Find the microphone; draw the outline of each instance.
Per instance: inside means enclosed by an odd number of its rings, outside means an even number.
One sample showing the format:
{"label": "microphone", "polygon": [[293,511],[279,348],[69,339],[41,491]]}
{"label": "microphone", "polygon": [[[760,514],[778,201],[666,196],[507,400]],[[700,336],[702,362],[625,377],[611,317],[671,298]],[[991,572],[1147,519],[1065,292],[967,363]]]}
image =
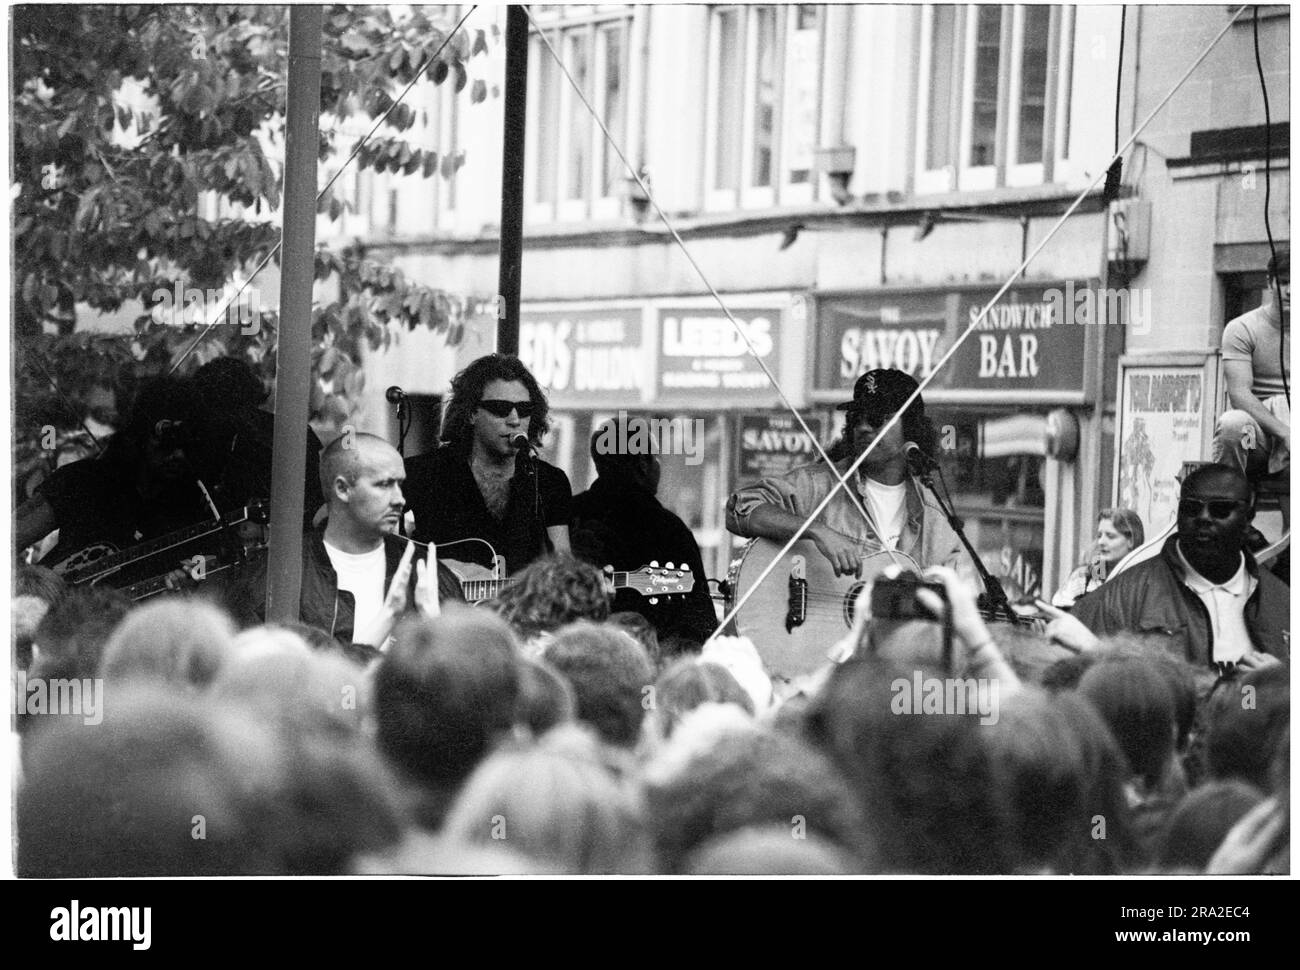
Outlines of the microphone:
{"label": "microphone", "polygon": [[937,467],[937,463],[914,442],[909,441],[904,444],[903,450],[910,471],[916,475],[922,475]]}
{"label": "microphone", "polygon": [[531,443],[527,435],[523,433],[517,433],[511,440],[512,447],[517,450],[522,451],[526,449],[531,453]]}
{"label": "microphone", "polygon": [[400,386],[393,385],[387,388],[385,392],[385,396],[388,402],[395,404],[401,403],[407,396]]}

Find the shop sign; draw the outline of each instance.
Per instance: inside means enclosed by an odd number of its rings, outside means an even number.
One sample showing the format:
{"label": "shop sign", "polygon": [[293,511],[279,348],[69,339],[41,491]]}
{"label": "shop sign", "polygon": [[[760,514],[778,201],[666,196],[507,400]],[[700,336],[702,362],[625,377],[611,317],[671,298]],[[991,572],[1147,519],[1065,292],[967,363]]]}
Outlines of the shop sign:
{"label": "shop sign", "polygon": [[[773,393],[770,382],[731,321],[720,310],[703,308],[665,308],[660,310],[659,391],[661,395],[716,401],[721,394],[727,397],[770,397]],[[754,349],[768,367],[776,372],[776,349],[779,345],[781,312],[778,308],[730,307],[731,311]]]}
{"label": "shop sign", "polygon": [[519,356],[555,403],[579,404],[585,401],[639,403],[646,383],[646,357],[643,347],[643,331],[640,310],[636,308],[535,312],[526,307],[522,310],[519,339]]}
{"label": "shop sign", "polygon": [[1014,286],[993,306],[940,371],[940,363],[958,337],[974,322],[997,291],[993,289],[907,293],[873,293],[824,299],[819,305],[815,373],[816,390],[851,390],[858,375],[870,369],[887,368],[901,369],[921,381],[934,375],[930,388],[956,390],[1042,390],[1078,391],[1083,388],[1086,335],[1091,318],[1075,312],[1074,291],[1087,292],[1087,284],[1070,282]]}
{"label": "shop sign", "polygon": [[[795,467],[817,461],[818,455],[814,443],[791,414],[772,414],[750,413],[739,416],[739,446],[737,450],[737,482],[747,482],[786,474]],[[822,415],[806,415],[804,420],[819,442],[824,439],[825,420]]]}

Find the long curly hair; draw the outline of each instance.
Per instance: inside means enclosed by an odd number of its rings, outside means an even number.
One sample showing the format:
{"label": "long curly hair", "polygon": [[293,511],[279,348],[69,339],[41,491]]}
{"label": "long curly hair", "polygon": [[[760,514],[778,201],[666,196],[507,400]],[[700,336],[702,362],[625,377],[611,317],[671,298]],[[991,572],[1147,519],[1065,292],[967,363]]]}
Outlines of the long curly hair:
{"label": "long curly hair", "polygon": [[472,416],[482,400],[486,386],[493,381],[519,381],[527,390],[534,409],[529,425],[529,436],[534,445],[540,447],[543,438],[550,427],[548,401],[539,384],[525,365],[516,356],[494,353],[477,359],[456,375],[451,384],[451,399],[445,412],[441,439],[457,448],[468,450],[472,440]]}
{"label": "long curly hair", "polygon": [[[919,399],[903,413],[901,423],[904,440],[916,443],[926,455],[935,458],[938,444],[938,436],[932,423],[926,415],[923,404]],[[853,429],[859,413],[856,409],[849,409],[846,413],[844,424],[840,434],[827,450],[828,457],[833,461],[856,456],[852,443]]]}

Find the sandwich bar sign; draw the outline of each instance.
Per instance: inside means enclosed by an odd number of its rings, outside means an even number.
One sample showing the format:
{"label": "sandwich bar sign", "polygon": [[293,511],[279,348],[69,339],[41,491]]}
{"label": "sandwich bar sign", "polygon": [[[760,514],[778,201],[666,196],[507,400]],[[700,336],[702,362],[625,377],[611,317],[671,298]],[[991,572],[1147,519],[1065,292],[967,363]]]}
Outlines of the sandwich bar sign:
{"label": "sandwich bar sign", "polygon": [[[857,295],[825,297],[819,300],[816,344],[815,390],[848,392],[861,373],[878,367],[903,370],[921,382],[932,375],[955,341],[979,315],[998,290],[975,288],[950,291],[874,292]],[[1088,282],[1066,282],[1014,286],[990,309],[929,386],[947,390],[1051,391],[1076,392],[1083,390],[1088,326],[1081,325],[1067,294],[1088,292]]]}

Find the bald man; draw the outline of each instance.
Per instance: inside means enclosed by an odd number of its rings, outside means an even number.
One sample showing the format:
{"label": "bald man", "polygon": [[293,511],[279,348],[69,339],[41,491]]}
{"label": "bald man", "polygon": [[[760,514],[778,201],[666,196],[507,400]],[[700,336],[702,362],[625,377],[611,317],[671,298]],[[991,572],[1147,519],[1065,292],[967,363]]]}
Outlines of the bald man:
{"label": "bald man", "polygon": [[1246,546],[1246,535],[1254,515],[1252,488],[1242,472],[1225,465],[1208,465],[1197,469],[1182,483],[1176,533],[1167,540],[1160,555],[1137,564],[1077,601],[1071,614],[1099,636],[1124,631],[1168,636],[1172,648],[1193,663],[1223,670],[1233,667],[1258,665],[1266,654],[1285,660],[1289,655],[1289,589],[1268,571],[1259,569]]}
{"label": "bald man", "polygon": [[[396,534],[406,504],[401,488],[406,476],[401,456],[382,437],[349,431],[331,443],[321,453],[321,486],[329,511],[323,528],[303,533],[303,578],[300,605],[301,622],[320,628],[345,645],[360,644],[380,648],[399,609],[416,603],[418,571],[411,568],[404,584],[393,584],[409,541]],[[246,601],[256,605],[244,619],[260,623],[265,617],[265,563],[249,577]],[[439,601],[464,599],[455,575],[439,563],[437,582]],[[417,543],[417,557],[424,558],[426,546]]]}

